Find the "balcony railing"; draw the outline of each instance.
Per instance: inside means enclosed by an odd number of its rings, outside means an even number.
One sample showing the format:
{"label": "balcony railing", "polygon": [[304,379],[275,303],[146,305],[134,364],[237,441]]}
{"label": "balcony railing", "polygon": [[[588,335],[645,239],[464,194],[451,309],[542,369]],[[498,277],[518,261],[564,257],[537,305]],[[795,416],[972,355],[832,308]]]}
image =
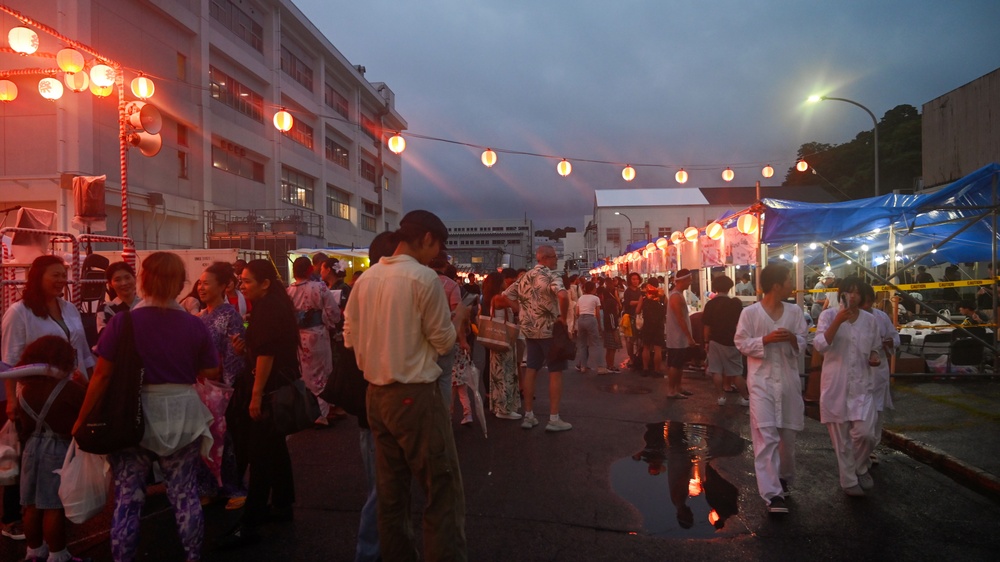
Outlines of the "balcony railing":
{"label": "balcony railing", "polygon": [[324,237],[323,228],[324,223],[321,215],[306,210],[292,209],[254,209],[252,210],[220,210],[207,212],[208,229],[209,235],[248,235],[252,234],[269,235],[290,234],[316,237],[321,239]]}

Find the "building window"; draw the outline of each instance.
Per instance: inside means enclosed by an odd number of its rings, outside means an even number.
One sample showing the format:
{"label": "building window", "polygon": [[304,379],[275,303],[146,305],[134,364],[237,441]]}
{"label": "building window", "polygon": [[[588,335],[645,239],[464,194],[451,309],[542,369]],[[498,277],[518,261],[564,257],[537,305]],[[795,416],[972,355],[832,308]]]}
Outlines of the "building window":
{"label": "building window", "polygon": [[366,160],[362,159],[360,165],[360,174],[362,178],[374,183],[372,184],[376,183],[376,172],[375,165],[371,163]]}
{"label": "building window", "polygon": [[376,231],[376,220],[375,216],[376,212],[376,204],[368,201],[363,201],[362,212],[360,218],[360,226],[362,230],[374,232]]}
{"label": "building window", "polygon": [[178,177],[184,179],[188,179],[188,154],[183,151],[177,151],[178,159]]}
{"label": "building window", "polygon": [[607,242],[616,245],[620,245],[621,241],[620,232],[620,228],[615,227],[613,228],[607,228],[606,230]]}
{"label": "building window", "polygon": [[282,46],[280,59],[281,69],[287,74],[306,88],[311,91],[313,87],[313,71],[305,62],[289,51],[287,47]]}
{"label": "building window", "polygon": [[326,105],[332,108],[344,118],[348,118],[349,112],[349,108],[348,99],[331,86],[329,84],[325,84],[324,98]]}
{"label": "building window", "polygon": [[261,95],[247,87],[213,66],[209,67],[210,91],[213,98],[263,124],[263,99]]}
{"label": "building window", "polygon": [[294,119],[292,128],[285,135],[292,139],[294,141],[310,149],[313,149],[314,143],[314,132],[313,128],[300,119]]}
{"label": "building window", "polygon": [[187,57],[178,51],[177,56],[177,79],[183,82],[187,80]]}
{"label": "building window", "polygon": [[327,215],[346,220],[350,220],[350,193],[336,188],[327,184]]}
{"label": "building window", "polygon": [[221,141],[219,145],[212,145],[212,164],[214,168],[234,174],[260,183],[264,183],[264,164],[248,156],[245,148],[227,141]]}
{"label": "building window", "polygon": [[373,140],[378,141],[379,139],[379,128],[373,119],[362,113],[361,118],[362,131]]}
{"label": "building window", "polygon": [[668,227],[658,227],[658,237],[667,238],[669,239],[672,233],[672,228]]}
{"label": "building window", "polygon": [[349,169],[349,150],[330,138],[325,138],[325,149],[326,159],[339,165],[345,169]]}
{"label": "building window", "polygon": [[179,146],[188,147],[188,129],[185,125],[178,123],[177,126],[177,141]]}
{"label": "building window", "polygon": [[236,35],[240,39],[260,53],[263,53],[263,33],[262,26],[253,19],[230,0],[210,0],[209,8],[210,16]]}
{"label": "building window", "polygon": [[281,190],[281,200],[287,203],[309,209],[314,209],[314,179],[284,166],[282,167]]}

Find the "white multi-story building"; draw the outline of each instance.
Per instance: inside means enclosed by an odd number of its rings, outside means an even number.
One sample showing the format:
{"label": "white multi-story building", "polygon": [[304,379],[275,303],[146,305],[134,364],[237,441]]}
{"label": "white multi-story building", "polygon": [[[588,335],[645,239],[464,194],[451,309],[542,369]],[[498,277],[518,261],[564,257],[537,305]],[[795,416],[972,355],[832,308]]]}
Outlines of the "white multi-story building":
{"label": "white multi-story building", "polygon": [[[385,143],[391,132],[404,130],[407,124],[395,109],[393,92],[383,83],[369,83],[363,66],[351,64],[290,0],[5,0],[5,5],[123,65],[126,102],[136,99],[127,85],[140,71],[155,81],[155,93],[148,101],[162,114],[161,150],[149,158],[133,148],[128,150],[129,233],[139,248],[238,247],[272,250],[273,255],[295,247],[366,247],[377,232],[397,227],[402,209],[400,157],[388,150]],[[120,234],[119,114],[116,93],[106,98],[68,91],[55,102],[42,99],[37,88],[42,75],[25,69],[57,68],[53,56],[69,44],[36,29],[40,41],[37,55],[22,56],[0,48],[0,78],[12,81],[20,92],[15,100],[0,105],[0,206],[20,205],[58,212],[56,229],[72,231],[73,197],[67,188],[73,175],[106,175],[107,234]],[[294,116],[294,127],[282,134],[272,123],[272,116],[283,107]],[[21,23],[12,15],[0,14],[0,36]],[[95,58],[80,49],[91,67]]]}
{"label": "white multi-story building", "polygon": [[516,269],[530,267],[534,259],[533,230],[531,221],[527,219],[489,219],[485,220],[445,220],[449,235],[447,246],[453,262],[460,270],[486,274],[495,271],[499,268],[510,267]]}

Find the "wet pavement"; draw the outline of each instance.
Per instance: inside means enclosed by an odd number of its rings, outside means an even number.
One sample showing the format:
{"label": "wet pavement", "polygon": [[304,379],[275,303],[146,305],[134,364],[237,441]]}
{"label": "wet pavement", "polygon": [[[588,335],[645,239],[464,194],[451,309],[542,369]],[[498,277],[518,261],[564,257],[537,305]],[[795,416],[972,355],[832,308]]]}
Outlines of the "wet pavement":
{"label": "wet pavement", "polygon": [[[994,560],[1000,547],[1000,502],[889,445],[894,444],[922,452],[921,441],[931,443],[941,470],[947,470],[949,460],[997,474],[1000,401],[999,382],[896,380],[893,387],[897,409],[886,425],[898,439],[885,439],[879,449],[881,463],[872,471],[877,485],[868,497],[852,500],[839,491],[835,458],[824,426],[809,418],[797,441],[797,474],[787,516],[770,516],[756,491],[746,406],[716,404],[710,380],[697,373],[685,372],[685,387],[696,394],[689,400],[664,399],[666,381],[627,373],[604,375],[565,373],[562,417],[575,426],[570,432],[545,433],[544,425],[525,431],[518,422],[488,417],[489,439],[476,428],[459,426],[460,412],[455,415],[455,432],[466,494],[469,559],[473,561],[762,560]],[[253,547],[234,551],[215,550],[215,542],[238,516],[216,503],[206,508],[207,534],[203,559],[224,561],[277,560],[337,561],[352,560],[359,514],[365,498],[356,422],[348,418],[325,430],[308,430],[290,438],[298,495],[294,523],[272,523],[264,527],[265,541]],[[161,490],[149,498],[141,532],[139,561],[173,561],[183,559],[172,516]],[[107,509],[103,515],[70,531],[72,552],[110,561]],[[0,560],[18,560],[23,554],[23,544],[0,538]],[[538,386],[536,415],[548,415],[547,385],[543,374]],[[414,492],[416,511],[423,505],[419,492]]]}

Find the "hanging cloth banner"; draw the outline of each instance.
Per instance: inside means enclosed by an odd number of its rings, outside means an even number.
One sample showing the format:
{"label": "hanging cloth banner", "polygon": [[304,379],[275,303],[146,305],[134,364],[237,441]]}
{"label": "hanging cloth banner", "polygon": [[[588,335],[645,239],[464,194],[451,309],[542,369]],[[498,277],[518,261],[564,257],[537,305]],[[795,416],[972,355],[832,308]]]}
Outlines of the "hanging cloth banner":
{"label": "hanging cloth banner", "polygon": [[707,236],[701,236],[699,239],[699,244],[701,251],[701,259],[703,267],[719,267],[725,265],[725,256],[723,243],[723,239],[714,240]]}
{"label": "hanging cloth banner", "polygon": [[678,270],[678,254],[677,245],[671,244],[665,251],[665,257],[666,261],[664,270],[673,272]]}
{"label": "hanging cloth banner", "polygon": [[702,267],[702,257],[698,242],[685,242],[681,244],[681,263],[683,267],[690,270],[701,269]]}
{"label": "hanging cloth banner", "polygon": [[756,258],[759,230],[753,234],[745,234],[741,233],[735,228],[729,228],[725,230],[724,237],[726,249],[726,255],[730,256],[732,260],[732,265],[757,265]]}

